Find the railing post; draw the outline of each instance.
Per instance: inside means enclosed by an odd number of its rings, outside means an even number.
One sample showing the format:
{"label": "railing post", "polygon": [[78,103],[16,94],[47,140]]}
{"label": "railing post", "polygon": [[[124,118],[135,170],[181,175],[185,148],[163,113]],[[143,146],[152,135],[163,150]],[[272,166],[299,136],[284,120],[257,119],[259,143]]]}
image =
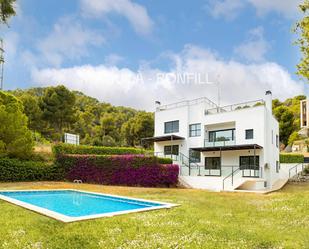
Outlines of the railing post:
{"label": "railing post", "polygon": [[232,187],[233,185],[233,181],[234,173],[233,166],[232,168]]}

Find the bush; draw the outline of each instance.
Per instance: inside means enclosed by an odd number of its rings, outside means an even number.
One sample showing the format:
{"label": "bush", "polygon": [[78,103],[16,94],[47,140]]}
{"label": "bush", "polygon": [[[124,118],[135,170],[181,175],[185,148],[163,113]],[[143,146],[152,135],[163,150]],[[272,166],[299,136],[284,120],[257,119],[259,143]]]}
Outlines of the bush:
{"label": "bush", "polygon": [[93,146],[79,145],[79,146],[61,143],[60,143],[53,146],[53,151],[55,155],[56,156],[57,156],[65,154],[77,154],[82,155],[80,154],[91,155],[115,155],[134,154],[142,154],[147,151],[141,149],[130,147],[113,147],[97,146]]}
{"label": "bush", "polygon": [[280,163],[303,163],[304,161],[304,155],[300,154],[280,154]]}
{"label": "bush", "polygon": [[174,161],[170,158],[157,158],[158,163],[161,164],[172,164],[173,162]]}
{"label": "bush", "polygon": [[72,181],[76,179],[79,179],[87,183],[95,183],[113,185],[142,186],[148,187],[163,186],[173,186],[177,184],[178,180],[179,169],[178,165],[166,164],[164,165],[160,164],[158,158],[151,156],[152,157],[141,155],[116,155],[112,156],[102,155],[62,155],[57,158],[57,164],[59,169],[62,169],[63,178]]}
{"label": "bush", "polygon": [[44,163],[40,162],[30,161],[25,161],[17,159],[5,158],[0,158],[0,182],[25,181],[29,181],[52,180],[59,180],[59,176],[58,169],[53,165],[48,165]]}

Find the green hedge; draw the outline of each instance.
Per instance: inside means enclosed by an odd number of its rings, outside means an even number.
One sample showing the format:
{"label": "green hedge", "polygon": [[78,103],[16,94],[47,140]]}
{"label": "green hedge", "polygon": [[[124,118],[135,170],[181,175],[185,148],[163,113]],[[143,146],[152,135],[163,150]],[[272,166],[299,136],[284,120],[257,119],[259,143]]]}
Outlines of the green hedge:
{"label": "green hedge", "polygon": [[280,154],[280,163],[303,163],[304,161],[304,155],[300,154]]}
{"label": "green hedge", "polygon": [[162,158],[158,157],[157,160],[159,164],[172,164],[173,162],[174,161],[170,158]]}
{"label": "green hedge", "polygon": [[59,174],[59,169],[53,165],[47,165],[46,163],[34,161],[25,161],[17,159],[5,158],[0,158],[0,182],[24,181],[30,181],[53,180],[61,180],[61,174]]}
{"label": "green hedge", "polygon": [[111,147],[97,146],[93,146],[79,145],[79,146],[67,144],[60,143],[53,146],[53,151],[56,156],[62,155],[65,154],[69,154],[90,155],[114,155],[135,154],[143,154],[150,151],[148,151],[141,149],[130,147]]}

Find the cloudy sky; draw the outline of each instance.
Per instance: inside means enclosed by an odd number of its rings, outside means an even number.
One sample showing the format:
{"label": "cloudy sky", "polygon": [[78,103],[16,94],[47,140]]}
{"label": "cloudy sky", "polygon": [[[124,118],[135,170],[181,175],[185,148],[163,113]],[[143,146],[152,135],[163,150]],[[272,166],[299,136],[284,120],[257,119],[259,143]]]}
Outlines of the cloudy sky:
{"label": "cloudy sky", "polygon": [[12,19],[9,28],[1,25],[1,35],[4,39],[5,57],[5,89],[25,88],[63,84],[72,89],[81,91],[102,101],[149,110],[153,109],[155,99],[166,103],[205,96],[217,103],[219,86],[222,104],[226,104],[262,98],[266,89],[272,90],[274,96],[282,99],[299,94],[309,94],[308,86],[294,74],[300,57],[298,49],[293,43],[297,37],[291,32],[294,23],[300,16],[297,7],[301,0],[204,0],[185,1],[173,0],[55,0],[17,0],[17,16]]}

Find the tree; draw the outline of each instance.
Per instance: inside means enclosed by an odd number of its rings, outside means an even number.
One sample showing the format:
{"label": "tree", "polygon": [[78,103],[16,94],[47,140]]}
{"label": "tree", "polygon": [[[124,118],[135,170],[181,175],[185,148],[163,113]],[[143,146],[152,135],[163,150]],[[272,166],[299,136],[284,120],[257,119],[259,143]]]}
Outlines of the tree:
{"label": "tree", "polygon": [[292,146],[294,142],[301,139],[297,131],[293,131],[295,132],[291,132],[293,133],[290,135],[288,140],[288,144]]}
{"label": "tree", "polygon": [[42,98],[40,103],[40,107],[42,111],[42,118],[48,122],[55,130],[58,136],[62,136],[63,128],[67,128],[71,125],[76,121],[76,109],[74,108],[75,102],[75,95],[64,86],[60,85],[61,86],[47,88]]}
{"label": "tree", "polygon": [[14,8],[14,2],[15,4],[16,0],[0,0],[0,22],[6,24],[8,23],[8,19],[16,14]]}
{"label": "tree", "polygon": [[309,8],[309,0],[304,0],[304,2],[303,3],[299,5],[299,7],[304,16],[300,21],[296,23],[296,27],[294,30],[300,36],[296,43],[297,44],[299,45],[302,56],[301,60],[297,66],[297,74],[309,80],[309,18],[308,14]]}
{"label": "tree", "polygon": [[24,113],[27,115],[28,119],[28,126],[31,130],[36,131],[42,131],[44,125],[42,119],[42,112],[39,106],[39,99],[29,94],[26,94],[20,97],[21,102],[22,101],[24,108]]}
{"label": "tree", "polygon": [[293,125],[294,123],[294,115],[292,111],[290,111],[288,107],[284,106],[280,106],[274,109],[274,114],[277,119],[279,123],[279,127],[280,141],[287,146],[289,137],[290,136],[294,129]]}
{"label": "tree", "polygon": [[125,123],[123,124],[122,129],[122,133],[126,141],[126,145],[132,146],[141,145],[141,138],[143,138],[153,136],[154,124],[154,118],[152,113],[143,112],[139,112],[137,115],[130,119]]}
{"label": "tree", "polygon": [[31,156],[33,147],[33,139],[31,131],[27,128],[27,116],[23,112],[23,107],[21,102],[17,98],[10,94],[0,91],[0,154],[6,156],[10,156],[20,158],[28,158]]}

